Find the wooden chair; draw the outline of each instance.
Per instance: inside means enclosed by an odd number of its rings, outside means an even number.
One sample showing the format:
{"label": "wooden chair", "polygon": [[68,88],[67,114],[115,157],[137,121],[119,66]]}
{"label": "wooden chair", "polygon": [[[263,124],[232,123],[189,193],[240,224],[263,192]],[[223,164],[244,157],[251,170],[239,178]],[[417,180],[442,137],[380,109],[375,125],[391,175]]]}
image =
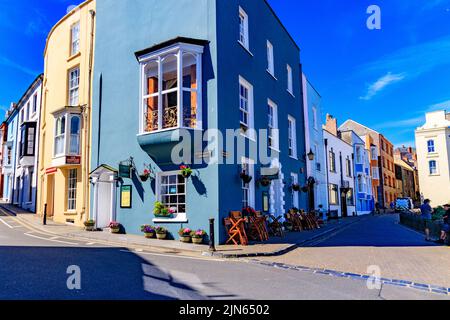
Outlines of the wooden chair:
{"label": "wooden chair", "polygon": [[253,216],[249,216],[249,223],[248,227],[249,231],[249,237],[253,240],[265,241],[269,239],[269,238],[266,226],[266,221],[265,217],[260,214],[262,213],[257,213]]}
{"label": "wooden chair", "polygon": [[267,226],[267,216],[263,215],[261,211],[256,211],[256,218],[258,218],[260,223],[261,228],[264,235],[264,239],[265,237],[267,241],[269,238],[269,234]]}
{"label": "wooden chair", "polygon": [[301,217],[295,213],[291,211],[287,213],[286,213],[285,217],[287,221],[288,221],[292,224],[294,232],[295,231],[303,231],[304,227],[303,229],[302,221]]}
{"label": "wooden chair", "polygon": [[269,223],[269,233],[275,236],[283,237],[284,235],[282,225],[279,220],[283,217],[282,216],[276,217],[272,214],[268,216],[271,221]]}
{"label": "wooden chair", "polygon": [[228,239],[225,244],[230,244],[231,242],[236,245],[240,244],[245,246],[248,245],[248,240],[247,236],[245,232],[244,223],[244,219],[240,219],[236,220],[231,217],[229,218],[225,218],[224,220],[224,224],[228,235]]}

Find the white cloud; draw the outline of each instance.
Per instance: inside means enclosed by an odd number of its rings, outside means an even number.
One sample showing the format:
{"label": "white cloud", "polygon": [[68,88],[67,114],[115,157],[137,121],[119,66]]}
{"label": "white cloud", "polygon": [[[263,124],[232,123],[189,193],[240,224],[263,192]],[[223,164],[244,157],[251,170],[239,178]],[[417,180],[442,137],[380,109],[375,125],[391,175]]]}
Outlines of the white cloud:
{"label": "white cloud", "polygon": [[445,110],[450,111],[450,100],[448,100],[428,106],[425,112],[431,112],[441,110]]}
{"label": "white cloud", "polygon": [[2,56],[0,56],[0,65],[2,65],[8,67],[13,68],[31,76],[35,77],[40,73],[14,62],[7,58]]}
{"label": "white cloud", "polygon": [[425,117],[424,116],[420,116],[418,117],[410,118],[401,120],[393,121],[386,122],[375,125],[374,127],[378,129],[399,128],[405,128],[419,126],[424,123],[425,119]]}
{"label": "white cloud", "polygon": [[393,74],[389,71],[388,73],[370,85],[369,84],[368,90],[365,96],[360,97],[361,100],[369,100],[371,99],[381,91],[391,84],[401,81],[405,79],[406,75],[405,73]]}

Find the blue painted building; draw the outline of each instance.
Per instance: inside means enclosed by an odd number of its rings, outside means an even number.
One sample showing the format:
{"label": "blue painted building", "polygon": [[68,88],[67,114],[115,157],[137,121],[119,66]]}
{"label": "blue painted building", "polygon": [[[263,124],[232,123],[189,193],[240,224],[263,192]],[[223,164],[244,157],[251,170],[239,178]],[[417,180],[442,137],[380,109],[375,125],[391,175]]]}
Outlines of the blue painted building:
{"label": "blue painted building", "polygon": [[6,135],[7,135],[5,143],[4,142],[2,173],[4,181],[3,197],[3,201],[8,203],[12,203],[16,200],[18,193],[14,194],[14,189],[18,189],[20,182],[15,180],[16,157],[17,143],[18,124],[19,114],[18,109],[15,103],[12,103],[10,108],[6,114],[6,120],[5,120],[7,128]]}
{"label": "blue painted building", "polygon": [[[306,208],[306,195],[292,190],[292,184],[305,185],[306,161],[301,83],[300,50],[269,6],[265,1],[243,0],[214,1],[208,0],[146,0],[124,1],[105,0],[97,2],[96,39],[92,119],[91,198],[91,217],[96,220],[98,227],[106,227],[111,219],[120,222],[127,233],[139,233],[142,224],[160,225],[168,228],[172,236],[183,226],[208,230],[209,218],[214,218],[218,243],[227,239],[222,220],[233,210],[240,210],[246,206],[280,216],[292,207]],[[156,200],[174,212],[170,218],[155,217],[153,211]],[[179,170],[182,163],[194,169],[191,177],[185,179]],[[246,183],[241,179],[245,174],[253,179]],[[143,176],[145,169],[152,172],[149,178]],[[263,186],[262,179],[271,181],[270,186]]]}
{"label": "blue painted building", "polygon": [[372,184],[372,172],[370,162],[370,151],[366,149],[366,142],[354,132],[355,131],[341,131],[342,139],[353,146],[354,168],[355,189],[356,211],[358,215],[370,214],[374,209],[375,202],[374,200]]}

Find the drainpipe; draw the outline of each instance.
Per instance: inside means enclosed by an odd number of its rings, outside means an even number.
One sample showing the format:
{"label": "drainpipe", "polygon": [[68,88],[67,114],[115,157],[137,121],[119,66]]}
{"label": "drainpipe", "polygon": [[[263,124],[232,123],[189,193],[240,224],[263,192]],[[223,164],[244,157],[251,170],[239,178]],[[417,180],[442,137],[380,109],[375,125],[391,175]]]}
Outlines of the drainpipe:
{"label": "drainpipe", "polygon": [[85,144],[84,153],[85,159],[84,163],[85,169],[83,172],[84,180],[83,178],[84,183],[83,187],[84,199],[82,211],[82,215],[86,214],[86,209],[89,205],[89,186],[88,177],[90,156],[90,120],[91,104],[92,82],[93,57],[94,43],[95,13],[94,9],[89,11],[91,18],[90,47],[89,52],[88,89],[88,100],[84,114],[84,129],[85,133],[84,136]]}

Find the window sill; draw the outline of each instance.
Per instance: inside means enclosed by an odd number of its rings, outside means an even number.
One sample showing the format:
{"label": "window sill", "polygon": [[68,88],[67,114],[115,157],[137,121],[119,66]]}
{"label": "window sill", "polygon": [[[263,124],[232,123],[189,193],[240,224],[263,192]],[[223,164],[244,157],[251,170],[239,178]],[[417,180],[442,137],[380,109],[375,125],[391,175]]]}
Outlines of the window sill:
{"label": "window sill", "polygon": [[272,74],[270,70],[266,69],[266,71],[274,80],[278,81],[278,79],[274,76],[276,75]]}
{"label": "window sill", "polygon": [[285,90],[294,98],[295,98],[295,96],[289,89]]}
{"label": "window sill", "polygon": [[245,133],[240,132],[240,135],[245,138],[251,140],[252,142],[256,142],[256,138]]}
{"label": "window sill", "polygon": [[81,52],[79,52],[71,56],[67,59],[67,62],[69,62],[75,59],[76,59],[76,58],[81,56]]}
{"label": "window sill", "polygon": [[248,48],[239,40],[237,41],[244,50],[252,57],[254,57],[253,53],[248,49],[250,48]]}
{"label": "window sill", "polygon": [[273,152],[274,151],[278,153],[282,153],[281,152],[279,148],[271,147],[269,145],[269,150],[270,148]]}
{"label": "window sill", "polygon": [[154,223],[169,223],[167,224],[174,223],[188,223],[188,219],[184,218],[165,219],[163,219],[165,218],[156,218],[151,221]]}
{"label": "window sill", "polygon": [[298,161],[299,160],[298,157],[293,156],[289,156],[289,158],[293,159]]}

